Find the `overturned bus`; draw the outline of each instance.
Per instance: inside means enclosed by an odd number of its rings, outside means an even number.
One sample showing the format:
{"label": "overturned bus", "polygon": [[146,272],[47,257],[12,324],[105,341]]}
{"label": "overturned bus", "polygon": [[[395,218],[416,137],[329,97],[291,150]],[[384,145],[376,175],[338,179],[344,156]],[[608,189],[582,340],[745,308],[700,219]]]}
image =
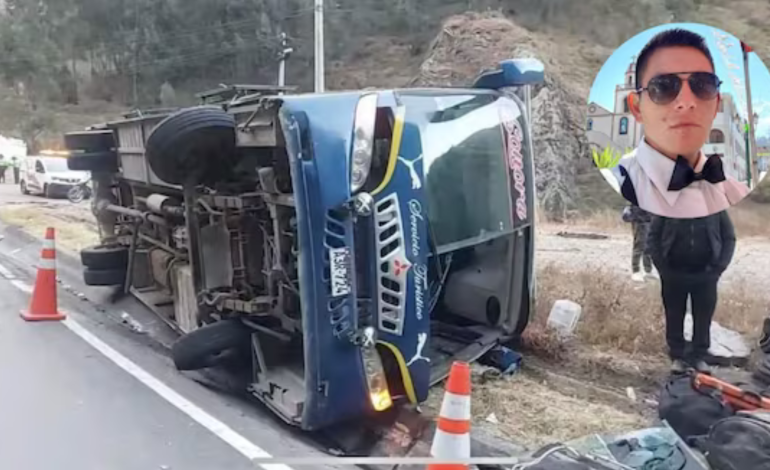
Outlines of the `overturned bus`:
{"label": "overturned bus", "polygon": [[482,74],[471,88],[406,89],[295,95],[242,90],[225,99],[190,108],[140,113],[65,136],[71,169],[91,171],[94,184],[92,208],[100,228],[102,244],[81,251],[85,282],[90,285],[119,286],[137,297],[180,334],[171,354],[179,371],[223,367],[246,371],[245,387],[287,422],[309,431],[378,413],[405,402],[424,402],[431,386],[447,376],[452,360],[474,361],[492,348],[520,334],[528,324],[534,296],[534,182],[527,88],[543,80],[543,66],[534,59],[501,62],[499,69]]}

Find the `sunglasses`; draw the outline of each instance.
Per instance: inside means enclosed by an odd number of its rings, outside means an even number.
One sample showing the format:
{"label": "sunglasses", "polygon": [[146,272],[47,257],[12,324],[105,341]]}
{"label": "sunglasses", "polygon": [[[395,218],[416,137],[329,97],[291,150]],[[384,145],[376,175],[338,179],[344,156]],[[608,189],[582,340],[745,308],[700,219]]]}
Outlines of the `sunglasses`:
{"label": "sunglasses", "polygon": [[[673,102],[682,90],[684,80],[678,73],[656,75],[648,83],[647,87],[637,89],[638,94],[646,90],[653,102],[659,105],[665,105]],[[707,72],[691,72],[687,78],[687,81],[692,92],[698,99],[706,101],[713,99],[719,94],[719,86],[723,83],[715,74]]]}

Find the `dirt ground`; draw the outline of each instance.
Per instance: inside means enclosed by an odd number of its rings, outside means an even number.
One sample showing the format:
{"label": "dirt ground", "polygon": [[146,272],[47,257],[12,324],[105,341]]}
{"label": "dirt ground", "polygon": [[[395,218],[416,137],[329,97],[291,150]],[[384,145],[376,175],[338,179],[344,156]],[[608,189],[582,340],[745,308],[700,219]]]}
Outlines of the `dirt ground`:
{"label": "dirt ground", "polygon": [[0,208],[0,220],[9,225],[21,227],[28,233],[37,237],[43,237],[47,228],[51,226],[55,228],[57,247],[75,255],[80,249],[99,243],[98,230],[89,209],[88,201],[76,205],[60,204],[45,202],[42,198],[40,202],[3,202]]}
{"label": "dirt ground", "polygon": [[[530,450],[534,450],[548,444],[568,441],[593,434],[620,433],[648,427],[654,424],[654,410],[649,406],[633,402],[630,398],[621,395],[611,396],[587,383],[555,380],[529,368],[525,368],[510,377],[499,377],[494,374],[488,379],[485,367],[474,364],[472,368],[472,425],[500,438],[509,440]],[[443,397],[442,387],[434,387],[424,407],[424,412],[431,416],[437,416]]]}
{"label": "dirt ground", "polygon": [[[650,352],[658,347],[655,341],[662,326],[662,310],[659,282],[652,280],[639,284],[630,281],[632,238],[630,225],[619,222],[619,214],[612,216],[570,225],[540,225],[537,241],[538,278],[541,289],[538,306],[538,318],[545,317],[556,299],[566,298],[577,302],[584,306],[583,335],[589,344],[614,346],[631,353]],[[770,265],[770,205],[742,205],[730,210],[737,234],[736,250],[731,263],[721,279],[719,286],[719,301],[715,318],[722,325],[740,332],[753,339],[758,335],[761,321],[770,311],[770,292],[767,288],[767,274]],[[603,332],[617,331],[625,327],[627,335],[619,334],[618,339],[626,342],[621,345],[612,344],[611,338],[599,338]],[[603,237],[598,239],[572,238],[576,234],[593,234]]]}

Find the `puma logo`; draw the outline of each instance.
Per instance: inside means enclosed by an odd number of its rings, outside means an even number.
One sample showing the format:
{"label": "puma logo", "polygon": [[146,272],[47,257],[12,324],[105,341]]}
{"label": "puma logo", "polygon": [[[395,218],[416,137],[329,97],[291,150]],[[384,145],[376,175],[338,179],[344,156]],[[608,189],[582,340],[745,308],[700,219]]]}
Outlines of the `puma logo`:
{"label": "puma logo", "polygon": [[416,170],[415,171],[414,165],[422,159],[423,155],[421,154],[420,156],[411,161],[407,160],[400,156],[398,158],[399,162],[400,161],[406,166],[410,173],[412,184],[412,189],[422,189],[422,182]]}
{"label": "puma logo", "polygon": [[427,342],[427,337],[428,339],[427,333],[418,333],[418,341],[417,348],[415,356],[411,358],[407,365],[408,367],[414,363],[419,360],[425,360],[426,362],[430,362],[430,358],[423,355],[423,351],[425,346]]}

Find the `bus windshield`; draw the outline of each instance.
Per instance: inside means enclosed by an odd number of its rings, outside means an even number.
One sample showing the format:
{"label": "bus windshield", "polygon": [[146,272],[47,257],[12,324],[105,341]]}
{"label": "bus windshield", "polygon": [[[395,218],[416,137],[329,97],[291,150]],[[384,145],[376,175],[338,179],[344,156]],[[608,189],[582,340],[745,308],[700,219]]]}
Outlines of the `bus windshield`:
{"label": "bus windshield", "polygon": [[413,105],[420,110],[418,118],[421,129],[425,183],[429,220],[438,253],[446,252],[473,245],[512,232],[513,228],[509,180],[505,157],[505,147],[498,104],[498,96],[489,94],[468,95],[414,95],[405,100],[408,109]]}

